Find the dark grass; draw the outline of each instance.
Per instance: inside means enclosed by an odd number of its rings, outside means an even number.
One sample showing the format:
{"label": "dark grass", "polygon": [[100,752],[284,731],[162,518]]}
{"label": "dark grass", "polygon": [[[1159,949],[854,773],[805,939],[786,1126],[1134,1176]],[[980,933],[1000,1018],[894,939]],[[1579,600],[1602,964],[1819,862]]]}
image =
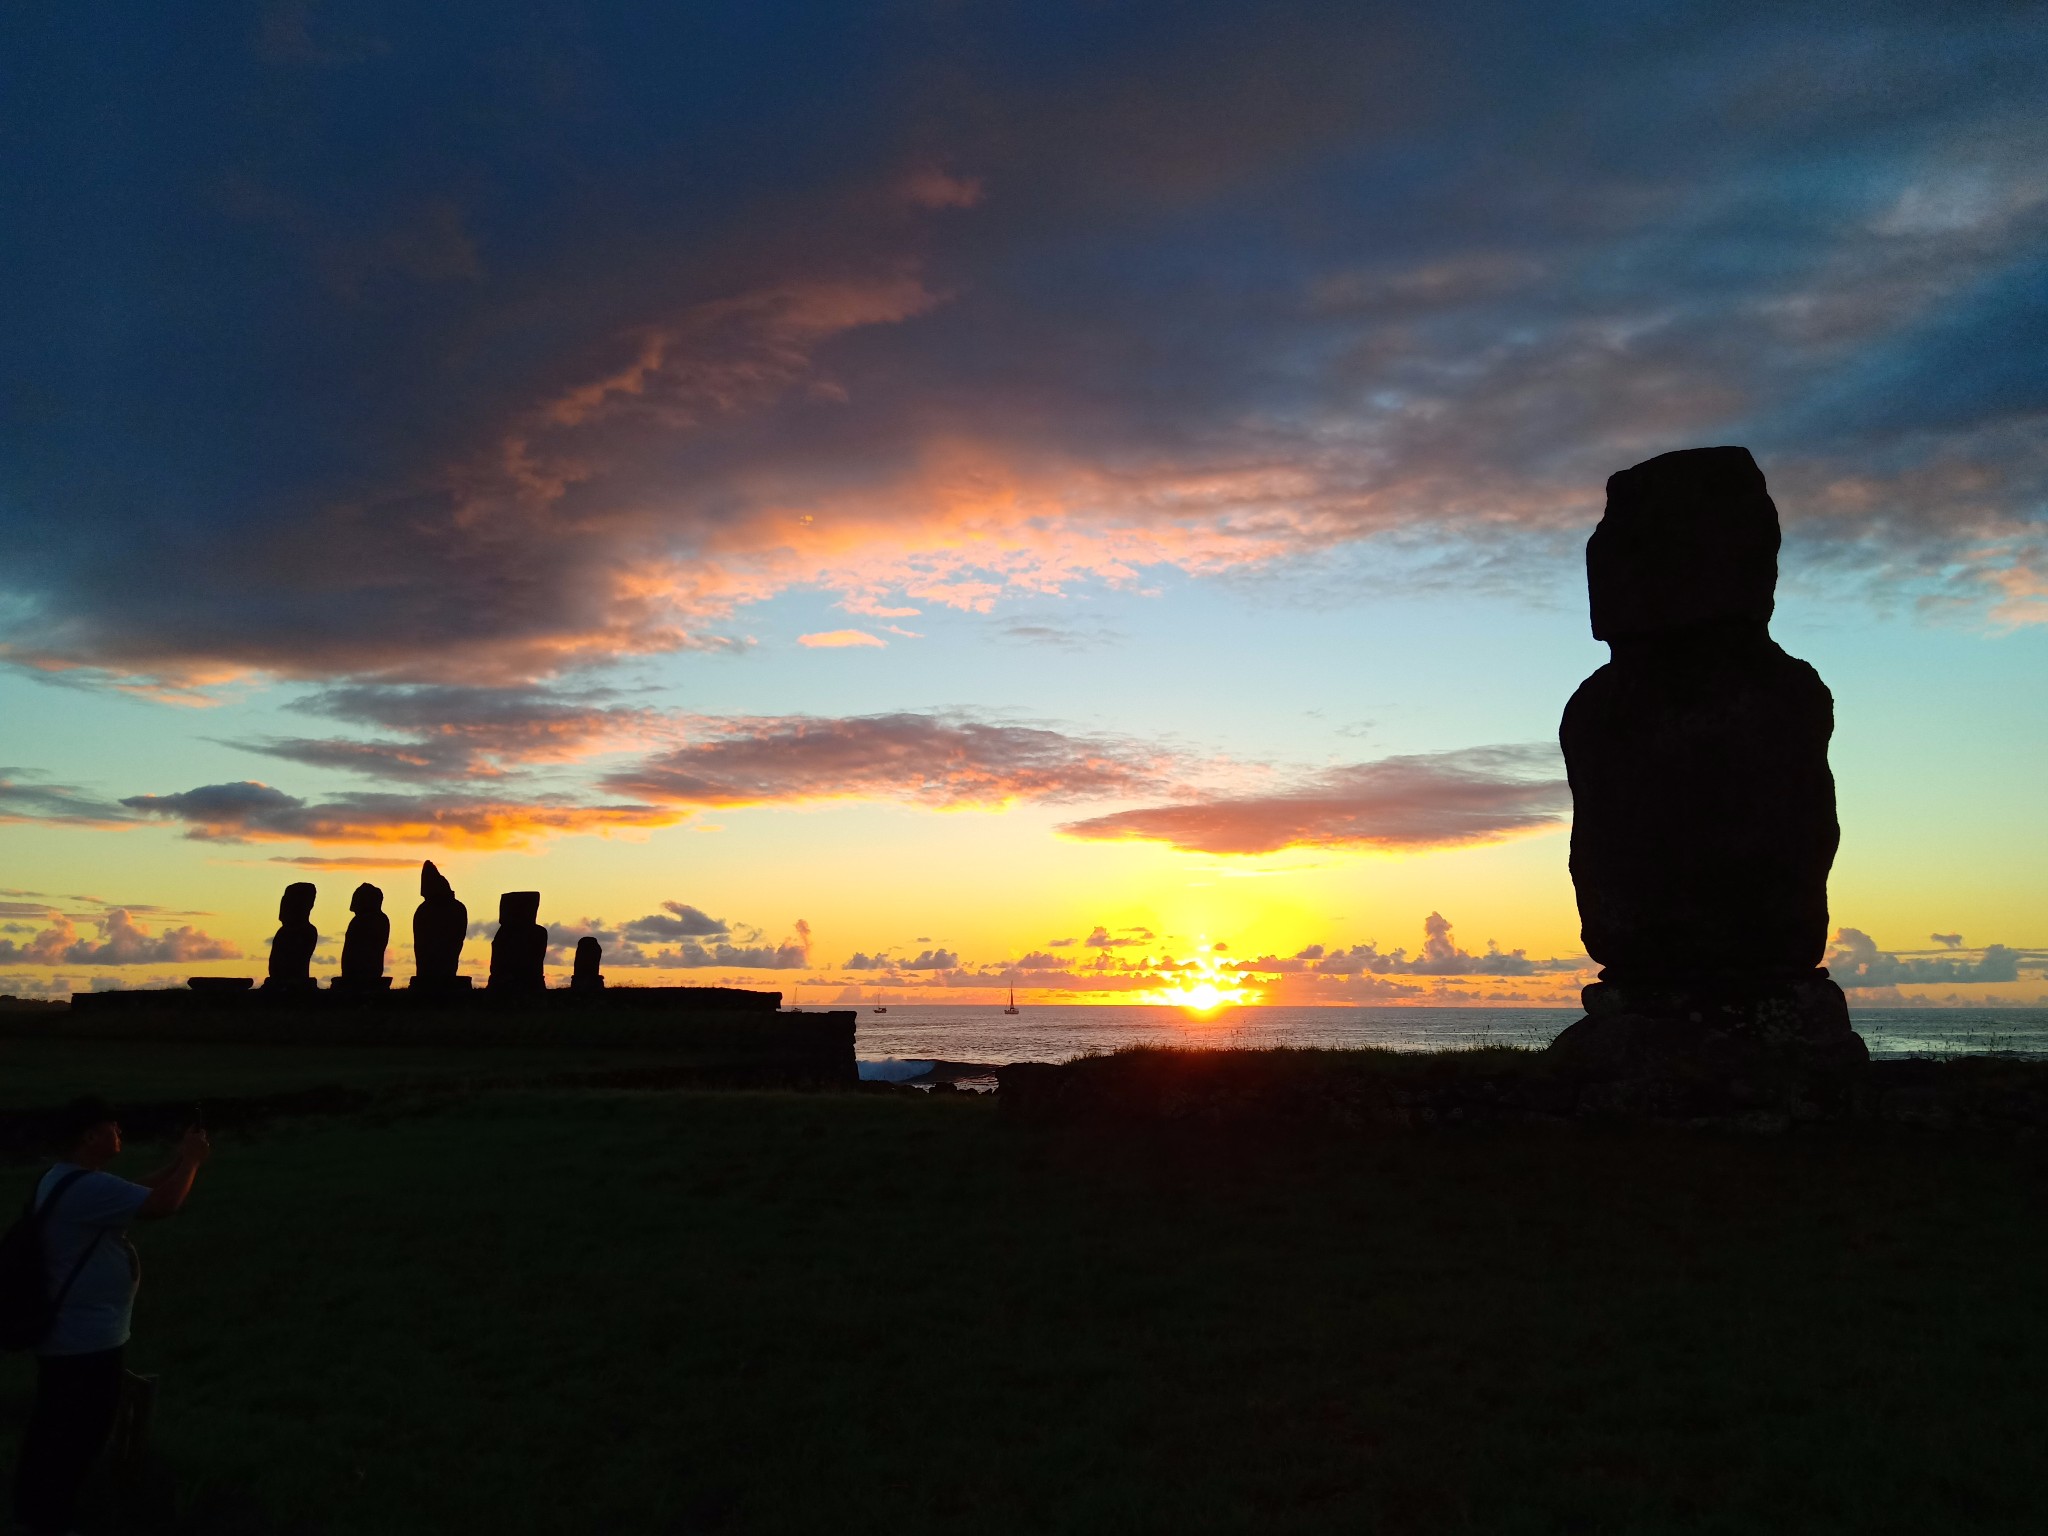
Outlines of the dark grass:
{"label": "dark grass", "polygon": [[104,1096],[118,1107],[173,1102],[260,1098],[328,1087],[386,1092],[420,1084],[480,1087],[595,1072],[657,1068],[676,1059],[662,1051],[597,1047],[412,1047],[234,1043],[230,1044],[48,1038],[0,1038],[0,1111],[38,1110],[56,1106],[87,1092]]}
{"label": "dark grass", "polygon": [[[425,1115],[299,1123],[222,1147],[185,1216],[141,1234],[146,1272],[133,1365],[162,1375],[156,1484],[139,1528],[221,1532],[960,1531],[1817,1532],[2039,1531],[2048,1515],[2043,1226],[2039,1153],[1957,1139],[1858,1139],[1843,1131],[1764,1140],[1569,1131],[1324,1139],[1153,1128],[1024,1128],[980,1098],[528,1091],[483,1095]],[[18,1416],[24,1370],[0,1373],[0,1408]]]}

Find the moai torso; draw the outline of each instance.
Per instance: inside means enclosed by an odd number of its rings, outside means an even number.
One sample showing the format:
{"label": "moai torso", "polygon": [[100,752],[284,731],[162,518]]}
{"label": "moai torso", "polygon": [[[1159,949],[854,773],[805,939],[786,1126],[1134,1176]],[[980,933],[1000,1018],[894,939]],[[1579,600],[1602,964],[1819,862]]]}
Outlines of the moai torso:
{"label": "moai torso", "polygon": [[296,882],[288,886],[281,899],[279,913],[280,925],[271,942],[265,985],[265,989],[287,989],[311,987],[310,963],[318,942],[318,935],[309,918],[317,894],[315,886],[308,882]]}
{"label": "moai torso", "polygon": [[585,991],[603,990],[605,983],[601,970],[602,947],[595,937],[586,935],[577,941],[571,983],[572,990]]}
{"label": "moai torso", "polygon": [[1574,801],[1571,864],[1587,950],[1616,988],[1749,993],[1816,975],[1827,936],[1826,882],[1839,837],[1827,751],[1833,723],[1832,697],[1812,667],[1787,655],[1769,636],[1779,538],[1776,510],[1753,459],[1740,447],[1666,453],[1609,479],[1607,513],[1587,546],[1594,636],[1610,643],[1613,659],[1580,686],[1567,707],[1560,732]]}
{"label": "moai torso", "polygon": [[544,969],[548,930],[537,922],[539,892],[518,892],[501,894],[499,927],[491,942],[490,989],[514,991],[544,989],[545,985]]}
{"label": "moai torso", "polygon": [[382,981],[390,928],[389,918],[382,909],[383,892],[375,885],[363,884],[358,887],[351,900],[352,917],[345,933],[339,976],[344,983],[374,985]]}
{"label": "moai torso", "polygon": [[431,861],[425,861],[421,873],[421,900],[415,911],[412,924],[417,978],[427,982],[451,982],[456,978],[468,924],[466,908]]}

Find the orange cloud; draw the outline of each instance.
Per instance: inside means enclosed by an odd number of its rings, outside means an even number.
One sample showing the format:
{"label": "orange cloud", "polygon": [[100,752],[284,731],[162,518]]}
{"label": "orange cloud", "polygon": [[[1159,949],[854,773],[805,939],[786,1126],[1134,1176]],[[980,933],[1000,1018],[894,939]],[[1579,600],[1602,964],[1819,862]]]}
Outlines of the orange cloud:
{"label": "orange cloud", "polygon": [[803,647],[816,649],[847,648],[883,648],[888,643],[879,637],[868,632],[855,629],[843,629],[834,631],[806,634],[799,637],[798,642]]}
{"label": "orange cloud", "polygon": [[519,847],[548,834],[647,830],[676,824],[686,812],[643,804],[592,805],[550,800],[520,802],[456,795],[435,797],[374,793],[349,794],[315,805],[257,781],[240,781],[171,794],[127,797],[120,803],[138,814],[186,823],[190,839],[221,842],[284,841],[355,844],[405,844],[467,848]]}

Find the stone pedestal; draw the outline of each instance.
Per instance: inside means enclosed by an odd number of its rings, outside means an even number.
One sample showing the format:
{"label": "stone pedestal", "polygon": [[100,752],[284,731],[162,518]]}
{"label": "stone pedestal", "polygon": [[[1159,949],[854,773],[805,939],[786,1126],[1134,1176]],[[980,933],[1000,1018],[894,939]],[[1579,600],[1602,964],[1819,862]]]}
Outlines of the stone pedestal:
{"label": "stone pedestal", "polygon": [[466,992],[472,989],[473,979],[466,975],[425,975],[417,974],[408,981],[408,989],[425,993],[444,992]]}
{"label": "stone pedestal", "polygon": [[1582,1085],[1581,1108],[1626,1117],[1722,1124],[1753,1122],[1764,1128],[1847,1113],[1855,1083],[1868,1063],[1867,1047],[1851,1026],[1845,996],[1822,968],[1798,979],[1764,983],[1746,992],[1727,985],[1701,989],[1597,982],[1582,990],[1587,1015],[1558,1036],[1546,1053],[1559,1068]]}

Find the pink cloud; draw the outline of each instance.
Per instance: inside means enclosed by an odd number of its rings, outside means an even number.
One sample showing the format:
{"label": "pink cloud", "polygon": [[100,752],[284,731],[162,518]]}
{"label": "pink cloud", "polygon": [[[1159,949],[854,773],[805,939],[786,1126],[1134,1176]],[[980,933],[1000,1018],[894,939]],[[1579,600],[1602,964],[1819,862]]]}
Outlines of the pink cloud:
{"label": "pink cloud", "polygon": [[389,779],[425,781],[503,778],[517,766],[567,762],[649,743],[669,734],[668,717],[661,711],[568,697],[545,689],[438,686],[416,687],[356,684],[323,690],[288,706],[297,712],[400,733],[403,739],[269,738],[228,743],[243,749],[302,764]]}
{"label": "pink cloud", "polygon": [[898,799],[931,806],[994,806],[1017,800],[1058,801],[1160,792],[1174,761],[1160,750],[1125,740],[1077,737],[1046,728],[990,723],[953,715],[895,713],[845,718],[798,716],[693,719],[685,726],[692,740],[607,776],[604,786],[652,802],[675,806],[743,805],[841,798]]}
{"label": "pink cloud", "polygon": [[1163,842],[1185,851],[1239,855],[1264,854],[1294,847],[1421,849],[1487,843],[1562,826],[1571,801],[1554,748],[1547,745],[1474,748],[1440,754],[1396,757],[1324,771],[1281,793],[1201,796],[1179,803],[1118,812],[1062,825],[1064,835],[1087,840],[1141,840]]}
{"label": "pink cloud", "polygon": [[984,186],[979,178],[957,175],[935,168],[923,168],[905,177],[900,186],[900,194],[905,201],[915,206],[928,209],[969,208],[979,205],[984,195]]}
{"label": "pink cloud", "polygon": [[23,945],[0,938],[0,963],[23,963],[37,965],[129,965],[239,958],[242,952],[230,943],[216,939],[193,927],[183,926],[153,935],[136,923],[127,909],[113,908],[95,920],[100,936],[99,942],[80,937],[71,918],[53,912],[52,922]]}

